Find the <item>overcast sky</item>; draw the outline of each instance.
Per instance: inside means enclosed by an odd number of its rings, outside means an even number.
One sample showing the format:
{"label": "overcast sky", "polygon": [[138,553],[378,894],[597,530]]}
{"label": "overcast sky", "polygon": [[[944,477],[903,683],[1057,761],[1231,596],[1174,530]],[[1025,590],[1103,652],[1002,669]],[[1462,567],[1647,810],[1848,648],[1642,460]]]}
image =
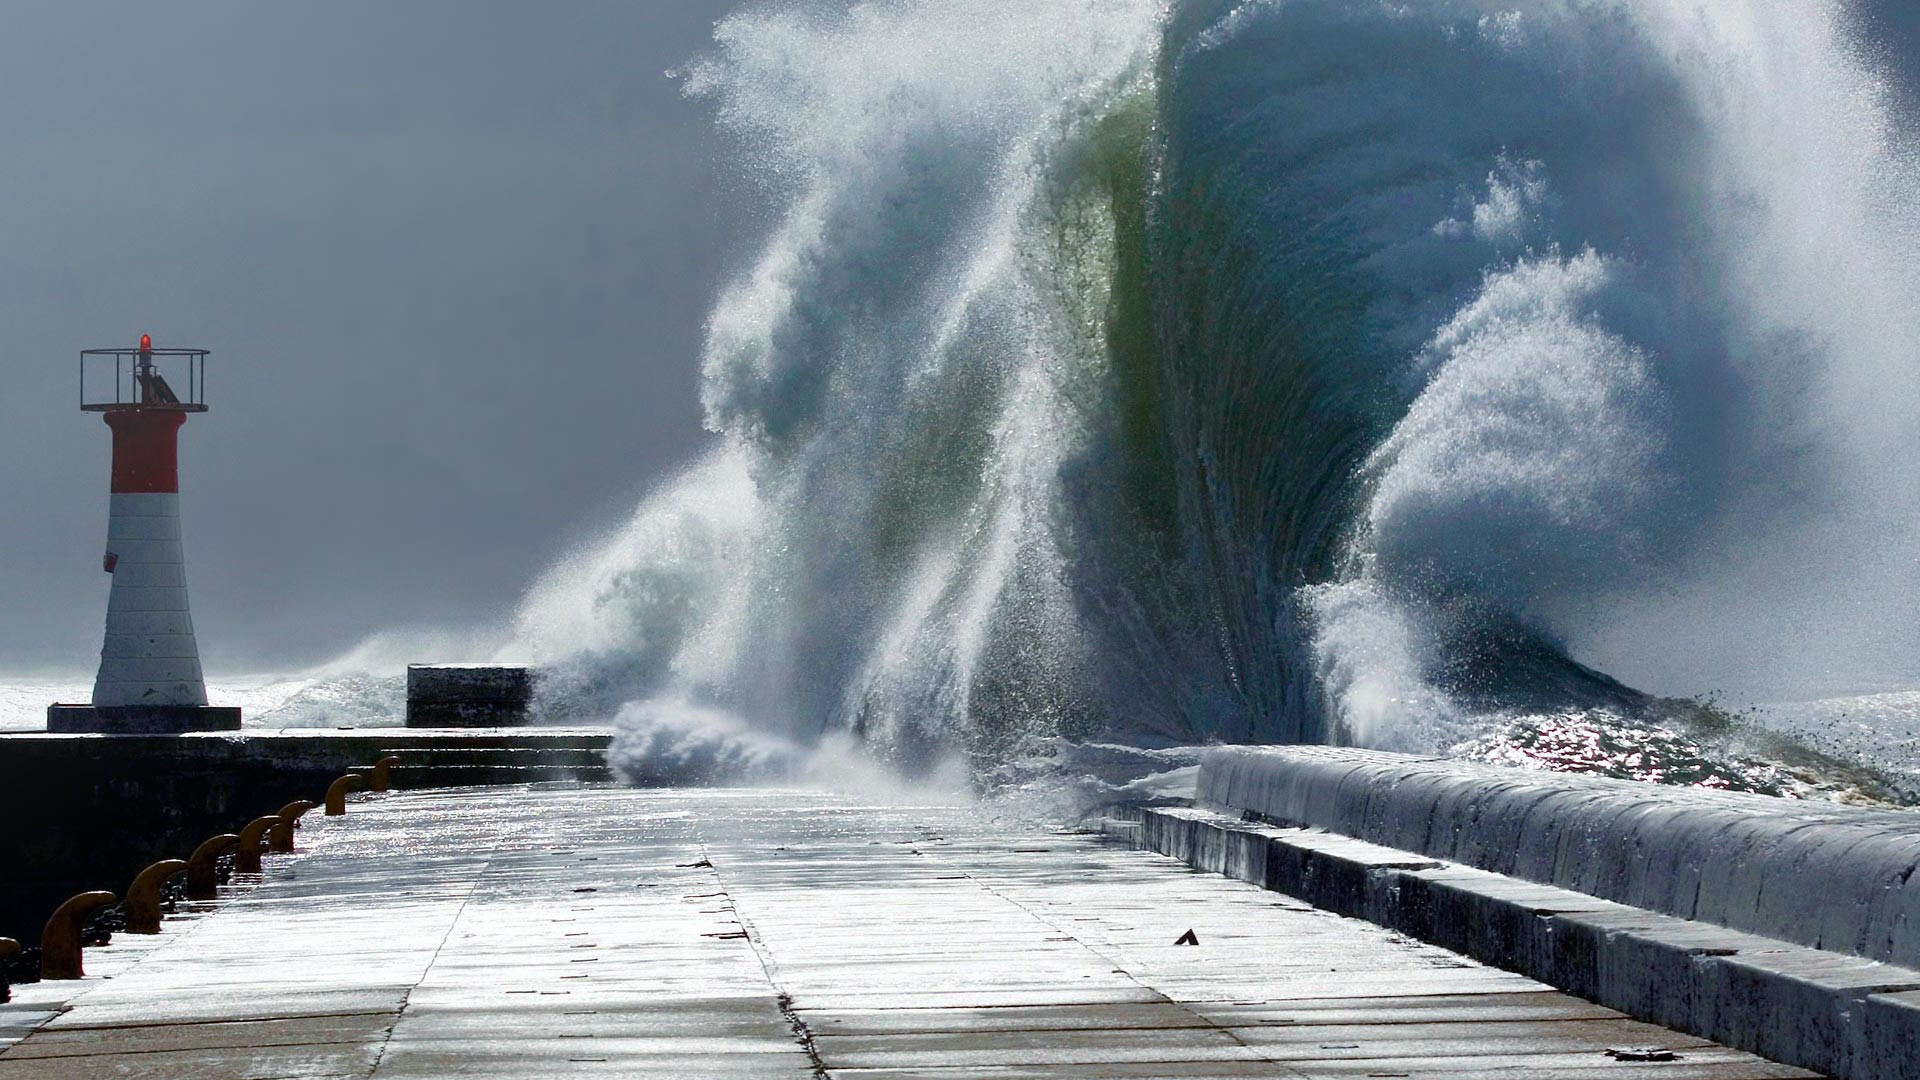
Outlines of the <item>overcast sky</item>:
{"label": "overcast sky", "polygon": [[664,74],[704,48],[724,0],[334,2],[323,4],[10,2],[0,13],[0,333],[6,374],[0,417],[0,675],[63,669],[89,673],[96,660],[109,580],[98,567],[105,534],[109,432],[76,407],[76,351],[154,336],[156,344],[209,347],[210,414],[192,418],[181,436],[189,579],[208,675],[287,669],[327,659],[383,627],[470,625],[507,615],[533,574],[585,533],[626,515],[647,485],[702,446],[695,373],[702,320],[723,271],[739,265],[753,227],[730,197],[707,110]]}

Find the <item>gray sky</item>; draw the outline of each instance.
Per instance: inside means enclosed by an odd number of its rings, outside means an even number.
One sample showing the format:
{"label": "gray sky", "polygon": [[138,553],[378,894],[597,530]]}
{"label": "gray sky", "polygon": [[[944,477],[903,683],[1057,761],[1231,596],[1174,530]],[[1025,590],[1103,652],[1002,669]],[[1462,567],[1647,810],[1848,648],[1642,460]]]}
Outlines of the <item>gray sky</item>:
{"label": "gray sky", "polygon": [[109,437],[103,423],[76,410],[76,351],[154,335],[157,344],[209,347],[210,414],[192,418],[182,436],[182,485],[194,610],[210,677],[323,661],[380,628],[475,623],[510,612],[527,581],[573,540],[626,514],[648,484],[701,447],[695,364],[703,317],[723,271],[738,264],[750,229],[729,197],[709,114],[663,74],[703,48],[726,0],[411,1],[291,4],[9,2],[0,18],[0,328],[7,379],[0,412],[0,674],[93,666],[109,580],[98,568],[105,530]]}

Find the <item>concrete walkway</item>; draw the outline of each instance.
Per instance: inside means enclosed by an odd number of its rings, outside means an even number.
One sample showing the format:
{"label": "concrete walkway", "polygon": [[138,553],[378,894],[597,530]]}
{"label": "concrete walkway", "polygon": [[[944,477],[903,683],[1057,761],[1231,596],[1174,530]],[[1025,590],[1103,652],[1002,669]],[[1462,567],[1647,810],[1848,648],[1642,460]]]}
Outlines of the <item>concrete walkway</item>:
{"label": "concrete walkway", "polygon": [[[16,1005],[0,1006],[0,1031],[43,1023],[0,1055],[0,1080],[91,1078],[463,1077],[904,1078],[1300,1077],[1758,1078],[1812,1075],[1634,1022],[1524,979],[1152,854],[1105,845],[1096,837],[1003,826],[950,806],[872,806],[812,792],[523,788],[447,790],[364,799],[343,819],[309,816],[301,854],[269,861],[264,885],[235,891],[209,912],[170,921],[163,936],[90,951],[88,982],[20,987]],[[1670,1050],[1676,1061],[1618,1061],[1608,1050]],[[1191,928],[1198,945],[1173,944]]]}

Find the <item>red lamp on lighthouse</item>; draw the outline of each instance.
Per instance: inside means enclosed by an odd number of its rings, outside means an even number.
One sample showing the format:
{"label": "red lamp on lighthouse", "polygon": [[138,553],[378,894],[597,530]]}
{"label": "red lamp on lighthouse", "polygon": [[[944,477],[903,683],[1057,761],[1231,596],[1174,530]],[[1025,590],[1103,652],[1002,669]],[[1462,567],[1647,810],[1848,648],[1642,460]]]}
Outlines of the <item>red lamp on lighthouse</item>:
{"label": "red lamp on lighthouse", "polygon": [[[81,410],[102,413],[113,440],[109,528],[102,568],[112,575],[103,645],[91,705],[56,704],[49,708],[48,728],[54,732],[125,733],[175,733],[240,729],[240,709],[209,706],[189,607],[180,524],[177,437],[189,414],[205,412],[205,349],[155,348],[144,333],[135,349],[88,349],[81,353]],[[104,382],[111,376],[110,399]]]}

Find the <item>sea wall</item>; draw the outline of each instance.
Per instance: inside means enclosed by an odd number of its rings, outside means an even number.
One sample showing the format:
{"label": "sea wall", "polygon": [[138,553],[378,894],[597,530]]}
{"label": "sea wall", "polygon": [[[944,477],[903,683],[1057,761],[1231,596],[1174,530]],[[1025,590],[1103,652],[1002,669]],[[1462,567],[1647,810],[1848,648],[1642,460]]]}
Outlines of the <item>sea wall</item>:
{"label": "sea wall", "polygon": [[200,842],[300,798],[319,800],[332,780],[390,756],[400,759],[391,776],[396,789],[555,780],[607,780],[608,731],[531,728],[507,731],[394,729],[300,730],[172,735],[70,735],[26,733],[0,735],[0,924],[0,935],[32,944],[55,905],[75,893],[97,888],[120,892],[140,869],[163,857],[183,858]]}
{"label": "sea wall", "polygon": [[1215,749],[1203,761],[1198,792],[1200,802],[1252,813],[1271,823],[1321,828],[1383,846],[1593,896],[1682,919],[1701,921],[1818,949],[1918,968],[1920,960],[1920,814],[1495,767],[1343,748],[1275,747]]}
{"label": "sea wall", "polygon": [[1197,806],[1121,808],[1103,822],[1104,831],[1139,846],[1306,901],[1325,910],[1369,921],[1552,985],[1631,1016],[1847,1080],[1920,1080],[1920,967],[1886,960],[1909,949],[1916,920],[1913,857],[1920,815],[1483,766],[1345,748],[1219,748],[1202,759]]}

